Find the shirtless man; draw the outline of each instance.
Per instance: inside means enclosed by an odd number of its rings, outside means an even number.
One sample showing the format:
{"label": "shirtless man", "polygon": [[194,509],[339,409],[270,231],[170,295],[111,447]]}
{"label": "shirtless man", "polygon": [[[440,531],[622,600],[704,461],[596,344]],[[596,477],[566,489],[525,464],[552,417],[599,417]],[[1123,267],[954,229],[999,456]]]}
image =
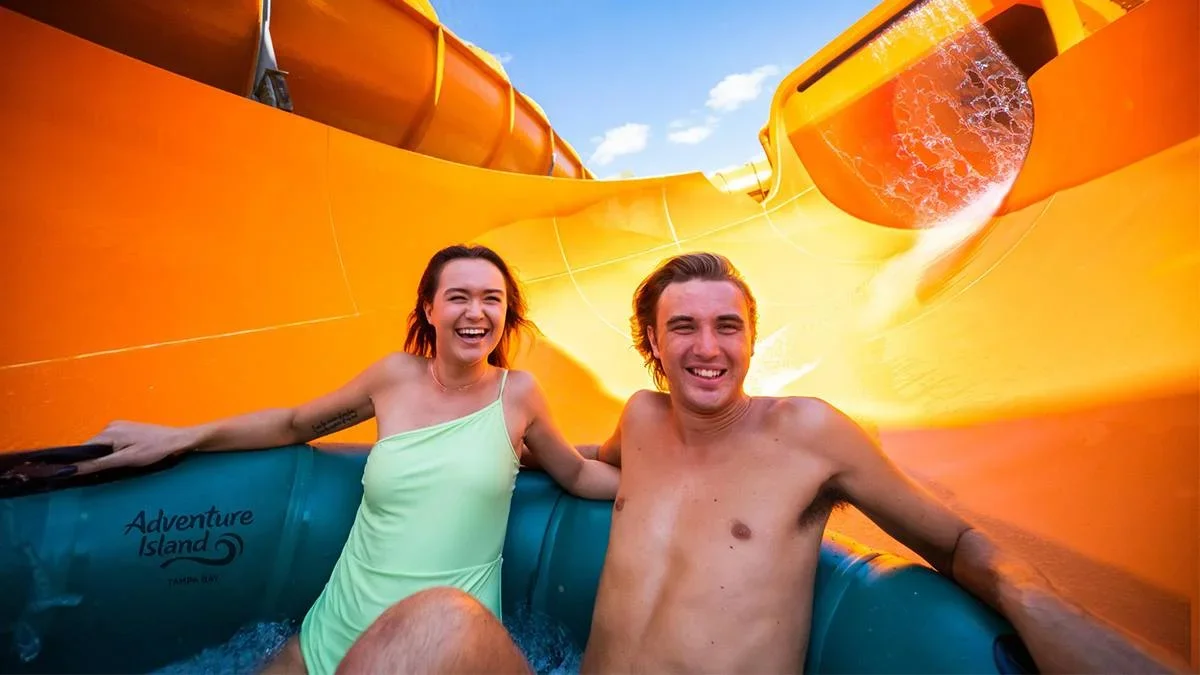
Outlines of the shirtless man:
{"label": "shirtless man", "polygon": [[[828,403],[812,398],[749,397],[743,391],[756,329],[756,304],[749,289],[726,258],[710,254],[688,254],[666,261],[641,284],[635,296],[636,342],[662,393],[644,391],[630,397],[611,440],[584,452],[622,468],[589,641],[581,664],[584,673],[746,672],[753,673],[802,672],[807,651],[815,575],[823,531],[832,507],[842,501],[853,505],[944,574],[993,607],[1013,623],[1042,672],[1105,673],[1188,672],[1188,666],[1152,650],[1064,600],[1035,569],[1007,553],[898,470],[860,427]],[[419,672],[531,672],[502,625],[464,594],[438,593],[399,602],[350,650],[338,673]]]}
{"label": "shirtless man", "polygon": [[859,426],[827,402],[811,398],[749,397],[743,390],[756,330],[756,306],[752,293],[727,259],[713,254],[688,254],[666,261],[639,286],[635,300],[636,344],[662,393],[643,391],[629,399],[613,437],[598,449],[600,458],[623,468],[583,671],[603,673],[734,672],[775,673],[803,671],[820,543],[831,508],[842,501],[853,505],[937,569],[992,606],[1014,624],[1042,672],[1161,672],[1188,668],[1133,644],[1132,639],[1058,597],[1043,575],[1006,552],[898,470]]}

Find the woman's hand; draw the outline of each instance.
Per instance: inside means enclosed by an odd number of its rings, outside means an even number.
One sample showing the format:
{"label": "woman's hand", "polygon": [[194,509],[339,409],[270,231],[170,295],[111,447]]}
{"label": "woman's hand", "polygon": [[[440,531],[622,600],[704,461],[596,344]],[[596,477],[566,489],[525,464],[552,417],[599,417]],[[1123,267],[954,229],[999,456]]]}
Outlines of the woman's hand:
{"label": "woman's hand", "polygon": [[189,450],[192,441],[189,429],[124,421],[113,421],[101,433],[88,440],[86,444],[109,445],[114,449],[111,454],[92,460],[82,461],[75,465],[77,474],[82,475],[113,468],[125,466],[143,467],[157,463],[175,454]]}

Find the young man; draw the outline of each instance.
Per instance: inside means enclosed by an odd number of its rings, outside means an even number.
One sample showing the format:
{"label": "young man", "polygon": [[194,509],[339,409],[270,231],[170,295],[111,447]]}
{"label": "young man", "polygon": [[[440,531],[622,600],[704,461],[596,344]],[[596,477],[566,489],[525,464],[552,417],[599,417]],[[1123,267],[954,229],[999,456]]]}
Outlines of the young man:
{"label": "young man", "polygon": [[[818,399],[750,397],[742,390],[753,349],[757,315],[753,295],[733,266],[722,256],[700,253],[673,257],[648,276],[635,294],[635,341],[662,392],[639,392],[628,401],[613,437],[597,450],[600,459],[621,466],[622,473],[583,671],[601,673],[719,672],[802,673],[807,648],[814,581],[823,531],[831,509],[840,501],[853,504],[906,546],[1007,617],[1019,632],[1042,672],[1187,672],[1187,666],[1160,656],[1057,596],[1048,581],[1030,566],[1010,555],[900,472],[861,428],[831,405]],[[355,673],[421,671],[528,672],[527,665],[499,622],[463,594],[432,593],[398,603],[351,649],[338,672]]]}
{"label": "young man", "polygon": [[634,299],[637,346],[662,393],[641,391],[629,400],[613,437],[598,450],[600,458],[623,468],[583,671],[605,673],[701,671],[710,672],[802,672],[809,634],[811,606],[820,542],[831,509],[839,502],[851,503],[888,533],[1012,621],[1042,672],[1137,672],[1183,670],[1188,666],[1160,660],[1119,632],[1058,597],[1047,580],[1033,568],[1010,555],[898,470],[860,427],[830,404],[813,398],[750,397],[742,390],[754,345],[757,314],[754,296],[733,265],[721,255],[698,253],[673,257],[649,275],[638,288]]}

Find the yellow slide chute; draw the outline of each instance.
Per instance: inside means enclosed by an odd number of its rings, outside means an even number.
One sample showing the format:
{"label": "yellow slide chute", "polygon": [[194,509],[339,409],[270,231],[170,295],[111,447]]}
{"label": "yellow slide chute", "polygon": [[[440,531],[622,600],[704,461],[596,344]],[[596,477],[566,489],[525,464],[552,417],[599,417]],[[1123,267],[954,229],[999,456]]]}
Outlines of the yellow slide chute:
{"label": "yellow slide chute", "polygon": [[[775,94],[762,138],[768,161],[739,177],[694,175],[595,182],[532,104],[496,68],[424,12],[381,0],[277,3],[271,23],[275,51],[297,107],[291,114],[244,98],[257,35],[255,1],[184,20],[172,2],[86,3],[87,25],[65,9],[80,4],[4,1],[0,16],[2,160],[0,274],[7,329],[0,350],[0,386],[9,414],[0,419],[0,451],[80,442],[113,417],[185,424],[271,405],[289,405],[330,390],[384,353],[399,348],[418,275],[433,249],[468,239],[494,246],[520,270],[541,335],[520,358],[542,380],[571,439],[593,443],[609,432],[624,397],[650,383],[627,334],[631,292],[654,263],[678,251],[713,250],[729,255],[745,272],[761,303],[760,338],[749,385],[754,393],[823,395],[877,428],[889,453],[906,469],[1042,565],[1064,589],[1104,615],[1194,660],[1200,602],[1197,483],[1200,428],[1200,54],[1195,1],[1107,2],[886,2],[785,78]],[[1009,106],[984,105],[946,59],[955,54],[986,56],[977,85]],[[852,515],[834,525],[863,542],[897,548]],[[375,427],[364,424],[335,440],[370,442]]]}

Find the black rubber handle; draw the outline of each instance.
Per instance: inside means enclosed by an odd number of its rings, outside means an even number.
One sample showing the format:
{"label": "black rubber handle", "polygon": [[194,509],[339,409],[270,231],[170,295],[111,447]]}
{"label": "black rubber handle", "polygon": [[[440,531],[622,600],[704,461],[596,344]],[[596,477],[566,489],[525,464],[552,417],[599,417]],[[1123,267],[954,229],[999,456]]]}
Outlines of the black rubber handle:
{"label": "black rubber handle", "polygon": [[99,444],[78,445],[53,447],[21,452],[0,454],[0,499],[17,497],[63,489],[102,484],[153,473],[170,468],[182,460],[182,455],[176,455],[147,467],[121,467],[97,471],[86,475],[78,475],[73,472],[71,464],[110,455],[113,451],[112,446]]}
{"label": "black rubber handle", "polygon": [[23,464],[64,465],[101,457],[112,453],[112,447],[108,445],[96,444],[62,446],[11,453],[0,453],[0,475],[12,468]]}

